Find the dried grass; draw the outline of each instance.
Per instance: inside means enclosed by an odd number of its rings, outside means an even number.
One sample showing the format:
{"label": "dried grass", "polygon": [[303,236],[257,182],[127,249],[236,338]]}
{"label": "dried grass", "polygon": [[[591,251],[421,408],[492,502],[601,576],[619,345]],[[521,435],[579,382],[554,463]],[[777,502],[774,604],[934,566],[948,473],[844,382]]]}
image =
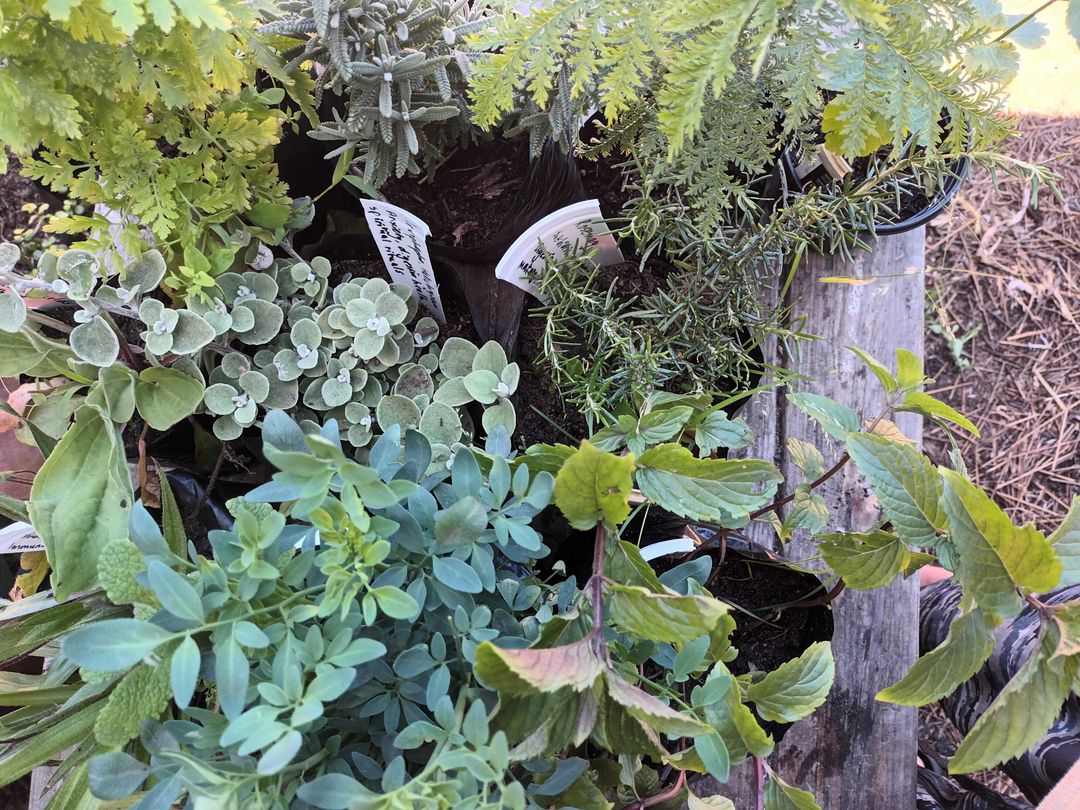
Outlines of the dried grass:
{"label": "dried grass", "polygon": [[[1080,149],[1080,120],[1027,116],[1021,121],[1022,136],[1010,145],[1014,156],[1048,165],[1061,175],[1060,200],[1043,188],[1034,200],[1025,184],[977,170],[963,188],[952,209],[929,226],[927,238],[928,287],[933,298],[928,308],[928,326],[939,333],[927,334],[927,373],[937,381],[933,391],[972,418],[981,429],[982,439],[964,439],[961,448],[972,477],[1019,522],[1033,522],[1046,531],[1055,527],[1066,511],[1080,481],[1080,164],[1072,155]],[[971,368],[959,369],[946,337],[962,337],[974,329],[980,330],[963,347]],[[933,457],[943,459],[948,447],[942,432],[930,429],[925,444]]]}

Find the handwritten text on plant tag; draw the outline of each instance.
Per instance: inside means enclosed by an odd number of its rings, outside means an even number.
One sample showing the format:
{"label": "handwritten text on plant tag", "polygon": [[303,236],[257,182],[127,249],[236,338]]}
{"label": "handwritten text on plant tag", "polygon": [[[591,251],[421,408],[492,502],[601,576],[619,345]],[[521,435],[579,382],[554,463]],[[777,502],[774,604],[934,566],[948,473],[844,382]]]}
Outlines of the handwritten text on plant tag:
{"label": "handwritten text on plant tag", "polygon": [[445,325],[446,320],[425,239],[431,233],[427,224],[409,212],[385,202],[374,200],[362,200],[367,222],[391,277],[396,281],[412,288],[419,303],[429,310],[436,320]]}
{"label": "handwritten text on plant tag", "polygon": [[40,551],[46,550],[44,545],[30,523],[16,522],[0,530],[0,554],[20,554],[25,552]]}
{"label": "handwritten text on plant tag", "polygon": [[544,297],[540,292],[538,280],[544,269],[547,257],[558,260],[586,250],[594,250],[593,258],[601,267],[621,263],[624,259],[602,216],[597,200],[587,200],[559,209],[535,223],[517,238],[496,266],[496,276],[526,291],[543,301]]}

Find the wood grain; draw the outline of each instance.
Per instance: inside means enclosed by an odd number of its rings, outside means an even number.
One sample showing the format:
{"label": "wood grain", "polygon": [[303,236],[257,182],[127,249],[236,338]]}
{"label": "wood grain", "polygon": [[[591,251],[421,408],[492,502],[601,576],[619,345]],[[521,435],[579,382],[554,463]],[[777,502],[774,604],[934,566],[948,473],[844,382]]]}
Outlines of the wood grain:
{"label": "wood grain", "polygon": [[[827,702],[814,715],[791,728],[768,762],[785,781],[812,792],[824,810],[911,810],[915,801],[916,710],[877,702],[874,693],[900,678],[917,657],[918,625],[918,584],[913,578],[874,592],[844,592],[833,604],[835,628],[832,643],[837,665],[836,680]],[[846,346],[857,346],[892,367],[896,348],[906,348],[922,357],[924,234],[922,230],[879,240],[873,252],[857,251],[851,259],[810,255],[796,274],[789,299],[793,324],[805,317],[805,328],[822,339],[801,344],[795,357],[782,357],[780,347],[769,345],[767,359],[808,377],[791,387],[830,396],[871,420],[885,407],[885,395],[876,379]],[[810,419],[787,402],[784,390],[755,395],[743,412],[758,436],[748,455],[775,460],[785,476],[787,492],[802,478],[787,456],[785,447],[788,436],[804,439],[821,448],[828,466],[841,456],[842,448]],[[868,529],[878,518],[879,508],[865,481],[850,464],[818,490],[832,509],[832,527],[856,531]],[[696,793],[716,792],[731,798],[739,810],[754,810],[753,766],[749,761],[733,770],[729,784],[700,785]],[[824,569],[811,540],[803,534],[783,549],[784,555],[811,568]],[[907,437],[921,440],[921,421],[906,413],[896,421]],[[762,531],[753,539],[776,548],[771,532]],[[821,283],[820,278],[854,278],[863,283]]]}

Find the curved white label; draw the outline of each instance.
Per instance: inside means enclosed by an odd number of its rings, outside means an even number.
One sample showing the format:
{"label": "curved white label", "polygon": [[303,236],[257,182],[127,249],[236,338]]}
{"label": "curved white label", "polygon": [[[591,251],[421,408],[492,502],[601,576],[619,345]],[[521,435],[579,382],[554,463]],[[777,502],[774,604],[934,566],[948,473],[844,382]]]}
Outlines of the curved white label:
{"label": "curved white label", "polygon": [[362,200],[367,222],[391,277],[396,281],[412,288],[418,300],[442,325],[446,320],[425,238],[430,235],[430,228],[424,221],[405,210],[385,202],[376,200]]}
{"label": "curved white label", "polygon": [[31,524],[23,522],[16,522],[0,530],[0,554],[12,554],[45,550],[44,546]]}
{"label": "curved white label", "polygon": [[547,256],[559,260],[585,250],[592,250],[594,260],[603,267],[623,262],[624,258],[601,213],[598,201],[594,199],[576,203],[553,212],[531,226],[516,239],[496,266],[496,277],[515,285],[543,301],[537,279],[544,269]]}

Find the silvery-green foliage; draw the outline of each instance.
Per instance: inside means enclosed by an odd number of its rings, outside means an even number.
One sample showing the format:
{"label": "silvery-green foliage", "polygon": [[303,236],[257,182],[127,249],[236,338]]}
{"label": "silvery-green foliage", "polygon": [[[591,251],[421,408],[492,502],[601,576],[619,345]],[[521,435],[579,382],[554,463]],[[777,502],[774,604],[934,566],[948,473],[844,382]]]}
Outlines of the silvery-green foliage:
{"label": "silvery-green foliage", "polygon": [[421,171],[418,159],[433,166],[444,148],[469,132],[466,80],[474,53],[463,48],[464,37],[488,25],[489,5],[461,0],[450,2],[382,2],[375,0],[303,0],[284,4],[282,18],[262,29],[266,32],[293,37],[304,43],[293,51],[290,68],[311,60],[322,67],[316,79],[316,99],[327,89],[347,97],[346,109],[333,111],[333,120],[322,124],[313,137],[346,142],[329,156],[342,156],[343,166],[354,158],[362,165],[367,183],[378,187],[390,177]]}
{"label": "silvery-green foliage", "polygon": [[[218,417],[213,428],[220,439],[233,439],[255,422],[260,411],[285,408],[316,427],[335,419],[345,440],[360,452],[378,435],[395,426],[422,431],[433,447],[432,465],[444,465],[460,445],[467,444],[477,431],[468,410],[477,405],[486,434],[501,426],[510,435],[517,424],[510,398],[516,391],[521,372],[495,341],[480,348],[456,336],[439,345],[437,321],[421,314],[411,288],[379,278],[352,278],[329,288],[330,264],[319,256],[308,262],[278,261],[267,273],[225,274],[219,278],[219,288],[198,305],[205,319],[242,326],[238,334],[229,326],[218,335],[219,344],[234,349],[215,360],[204,399],[206,409]],[[249,310],[272,307],[277,314],[266,318]]]}
{"label": "silvery-green foliage", "polygon": [[[512,770],[506,733],[488,725],[495,694],[476,680],[472,667],[477,648],[486,642],[519,647],[531,643],[557,610],[558,595],[523,568],[549,552],[530,523],[551,500],[554,476],[509,463],[488,444],[489,472],[485,476],[470,449],[458,451],[452,471],[426,475],[432,450],[421,434],[393,427],[374,444],[367,467],[349,459],[334,423],[308,435],[282,411],[273,411],[264,420],[265,455],[278,470],[272,481],[228,505],[236,521],[230,530],[211,532],[212,558],[183,545],[182,528],[167,521],[163,532],[139,503],[132,512],[130,538],[101,556],[114,588],[141,618],[111,618],[72,632],[63,642],[65,660],[120,684],[148,671],[166,673],[169,710],[162,721],[160,705],[142,725],[142,751],[99,754],[90,765],[90,789],[100,799],[121,799],[147,785],[156,806],[167,806],[181,796],[222,806],[277,806],[271,797],[294,796],[314,807],[333,808],[373,799],[385,808],[439,808],[465,801],[471,808],[525,808],[525,791]],[[99,734],[113,740],[138,732],[111,717]],[[277,511],[269,503],[291,503]]]}

